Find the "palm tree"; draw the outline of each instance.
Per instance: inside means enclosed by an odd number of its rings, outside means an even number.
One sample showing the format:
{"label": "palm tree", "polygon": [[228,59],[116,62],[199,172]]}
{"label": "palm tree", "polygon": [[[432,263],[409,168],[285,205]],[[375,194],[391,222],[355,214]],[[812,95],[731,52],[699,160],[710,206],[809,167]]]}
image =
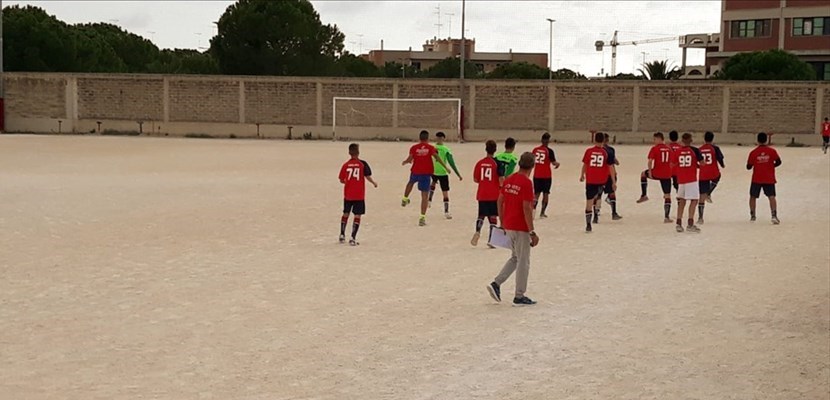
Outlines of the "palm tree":
{"label": "palm tree", "polygon": [[639,72],[650,80],[662,80],[677,79],[682,73],[677,66],[669,66],[668,61],[654,61],[643,64],[643,68],[638,69]]}

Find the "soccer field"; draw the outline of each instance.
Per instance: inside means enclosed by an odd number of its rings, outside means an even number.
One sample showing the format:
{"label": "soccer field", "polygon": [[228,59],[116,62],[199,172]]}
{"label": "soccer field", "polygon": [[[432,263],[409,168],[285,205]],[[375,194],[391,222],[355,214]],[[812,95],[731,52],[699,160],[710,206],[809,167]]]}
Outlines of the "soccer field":
{"label": "soccer field", "polygon": [[[360,156],[370,164],[380,188],[367,187],[367,208],[356,248],[337,244],[343,190],[336,176],[347,156],[347,143],[96,137],[0,136],[0,399],[588,399],[827,399],[830,381],[830,158],[817,148],[778,148],[784,164],[778,169],[779,226],[770,224],[767,198],[758,199],[758,221],[750,224],[747,203],[750,173],[744,169],[749,147],[724,147],[727,168],[709,206],[701,234],[675,233],[673,224],[663,224],[659,183],[650,181],[650,201],[639,205],[639,173],[645,168],[647,146],[617,146],[621,221],[611,221],[607,204],[593,234],[584,233],[584,186],[578,182],[583,145],[553,145],[562,167],[555,171],[549,219],[536,221],[541,244],[532,251],[528,295],[540,303],[523,309],[494,303],[485,290],[508,256],[505,250],[469,246],[476,214],[472,165],[484,155],[484,143],[450,144],[465,181],[451,180],[452,220],[442,219],[439,200],[427,216],[429,226],[418,227],[417,201],[405,209],[399,205],[409,166],[400,166],[411,143],[362,143]],[[511,297],[513,278],[502,286],[505,299]],[[537,143],[518,143],[517,152],[528,151]]]}

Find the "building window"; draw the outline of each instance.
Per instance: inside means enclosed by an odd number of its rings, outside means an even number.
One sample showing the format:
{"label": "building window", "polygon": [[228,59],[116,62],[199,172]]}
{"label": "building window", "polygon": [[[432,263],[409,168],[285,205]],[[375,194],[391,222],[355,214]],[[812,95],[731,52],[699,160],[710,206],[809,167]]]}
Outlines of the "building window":
{"label": "building window", "polygon": [[793,18],[793,25],[792,36],[813,36],[830,35],[830,17],[817,17],[813,18]]}
{"label": "building window", "polygon": [[731,38],[744,38],[765,37],[769,37],[771,34],[771,20],[768,19],[764,20],[731,21]]}

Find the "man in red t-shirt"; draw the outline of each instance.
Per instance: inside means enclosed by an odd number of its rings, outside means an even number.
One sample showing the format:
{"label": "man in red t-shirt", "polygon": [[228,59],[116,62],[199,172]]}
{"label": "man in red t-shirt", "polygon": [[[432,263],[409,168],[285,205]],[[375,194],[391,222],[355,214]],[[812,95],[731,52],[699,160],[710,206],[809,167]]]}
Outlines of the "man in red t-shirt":
{"label": "man in red t-shirt", "polygon": [[714,136],[714,132],[708,131],[704,134],[705,144],[699,148],[702,158],[700,165],[699,177],[700,199],[698,206],[698,225],[704,224],[704,211],[706,202],[711,202],[710,197],[720,179],[721,175],[719,166],[725,168],[724,159],[724,155],[718,146],[713,144]]}
{"label": "man in red t-shirt", "polygon": [[419,135],[419,143],[414,145],[410,148],[409,155],[402,163],[402,166],[412,162],[410,178],[406,186],[401,204],[404,208],[411,202],[409,196],[412,191],[416,182],[421,193],[421,206],[420,211],[419,226],[426,226],[426,213],[428,206],[428,199],[434,168],[433,160],[443,167],[451,174],[450,169],[438,155],[437,149],[428,143],[429,135],[428,131],[422,130]]}
{"label": "man in red t-shirt", "polygon": [[478,216],[475,226],[475,232],[471,240],[471,244],[476,247],[480,238],[480,234],[485,218],[487,218],[490,224],[490,236],[492,236],[492,232],[497,223],[498,211],[497,203],[500,192],[500,188],[499,181],[502,174],[494,157],[497,147],[496,141],[488,140],[485,145],[487,155],[476,164],[473,172],[474,182],[478,184],[476,198],[478,202]]}
{"label": "man in red t-shirt", "polygon": [[535,166],[533,172],[534,198],[534,211],[538,205],[539,195],[542,194],[542,206],[539,218],[547,218],[545,212],[549,202],[549,196],[552,185],[552,171],[551,166],[558,170],[560,164],[556,159],[554,151],[549,147],[550,139],[550,134],[546,132],[541,136],[541,145],[533,149],[532,152],[535,157]]}
{"label": "man in red t-shirt", "polygon": [[339,243],[345,243],[345,232],[350,214],[354,214],[353,226],[349,243],[352,247],[357,245],[356,237],[361,221],[362,215],[365,215],[365,181],[367,180],[376,187],[378,186],[372,177],[372,171],[367,162],[359,159],[359,144],[353,143],[348,146],[350,159],[342,165],[339,175],[339,180],[344,186],[344,204],[340,230]]}
{"label": "man in red t-shirt", "polygon": [[671,159],[672,161],[673,149],[664,143],[664,136],[662,132],[656,132],[653,136],[653,145],[648,154],[648,169],[642,172],[640,177],[641,185],[641,196],[636,203],[641,203],[649,200],[647,195],[648,179],[658,180],[660,182],[664,200],[664,223],[671,223],[672,219],[670,218],[671,206],[672,170]]}
{"label": "man in red t-shirt", "polygon": [[533,153],[526,152],[522,154],[519,160],[519,173],[515,173],[509,176],[504,180],[502,190],[497,203],[502,226],[511,242],[512,246],[512,254],[498,275],[487,287],[489,293],[497,302],[501,302],[500,287],[510,276],[515,271],[516,273],[516,285],[513,303],[516,306],[532,305],[537,303],[525,295],[530,265],[530,249],[538,244],[539,239],[534,230],[533,211],[532,205],[534,197],[532,182],[529,178],[535,162]]}
{"label": "man in red t-shirt", "polygon": [[825,155],[829,146],[830,148],[830,121],[826,116],[822,125],[822,138],[823,142],[822,147]]}
{"label": "man in red t-shirt", "polygon": [[753,170],[750,191],[750,198],[749,202],[751,218],[751,222],[756,221],[756,201],[759,196],[762,189],[769,200],[771,213],[771,220],[773,224],[779,224],[780,222],[777,216],[776,183],[775,169],[782,164],[780,157],[775,149],[767,145],[768,137],[766,133],[761,132],[757,136],[757,140],[758,146],[750,152],[747,162],[747,170]]}
{"label": "man in red t-shirt", "polygon": [[689,201],[689,206],[688,223],[685,231],[696,233],[700,233],[700,229],[694,224],[694,212],[700,197],[698,178],[698,173],[699,163],[702,157],[698,149],[691,146],[692,142],[692,136],[689,132],[682,135],[682,146],[674,153],[673,164],[675,168],[678,185],[677,197],[678,201],[678,207],[676,223],[676,231],[682,233],[684,230],[682,223],[686,202]]}
{"label": "man in red t-shirt", "polygon": [[592,232],[592,216],[594,223],[598,223],[599,210],[596,206],[594,201],[601,192],[610,177],[612,181],[612,189],[616,190],[616,172],[613,165],[608,163],[608,155],[606,151],[603,147],[604,135],[602,132],[596,132],[594,138],[594,146],[587,149],[584,154],[582,161],[583,165],[580,178],[580,182],[586,182],[586,204],[585,208],[586,232]]}

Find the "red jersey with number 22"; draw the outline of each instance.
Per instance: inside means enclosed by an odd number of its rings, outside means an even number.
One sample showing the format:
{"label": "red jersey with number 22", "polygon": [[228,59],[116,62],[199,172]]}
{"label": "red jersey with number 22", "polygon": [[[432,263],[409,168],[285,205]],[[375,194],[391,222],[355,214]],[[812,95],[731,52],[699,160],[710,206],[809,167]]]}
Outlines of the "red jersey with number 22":
{"label": "red jersey with number 22", "polygon": [[491,157],[485,157],[475,165],[473,174],[474,180],[478,184],[477,195],[476,197],[477,201],[497,201],[500,193],[499,185],[498,166],[496,160]]}
{"label": "red jersey with number 22", "polygon": [[647,158],[654,161],[652,172],[652,177],[655,179],[669,179],[672,175],[671,161],[673,151],[667,144],[657,144],[652,147]]}
{"label": "red jersey with number 22", "polygon": [[357,159],[351,159],[342,165],[339,175],[340,180],[344,185],[344,199],[350,201],[358,201],[365,200],[365,178],[372,175],[370,167],[365,161]]}
{"label": "red jersey with number 22", "polygon": [[586,166],[586,183],[594,185],[604,184],[607,182],[609,175],[609,169],[607,163],[608,154],[603,148],[594,146],[586,150],[584,155],[582,161]]}
{"label": "red jersey with number 22", "polygon": [[678,184],[683,184],[695,182],[698,180],[698,166],[699,166],[697,154],[692,147],[684,146],[678,149],[674,154],[674,160],[675,168]]}
{"label": "red jersey with number 22", "polygon": [[433,156],[437,154],[436,148],[428,143],[420,143],[413,145],[410,149],[410,154],[413,158],[413,163],[411,169],[411,173],[415,175],[432,175],[434,172]]}
{"label": "red jersey with number 22", "polygon": [[554,154],[552,149],[545,145],[541,145],[533,149],[532,153],[533,153],[535,160],[535,165],[533,175],[534,178],[541,179],[552,179],[552,172],[551,165],[554,160]]}

